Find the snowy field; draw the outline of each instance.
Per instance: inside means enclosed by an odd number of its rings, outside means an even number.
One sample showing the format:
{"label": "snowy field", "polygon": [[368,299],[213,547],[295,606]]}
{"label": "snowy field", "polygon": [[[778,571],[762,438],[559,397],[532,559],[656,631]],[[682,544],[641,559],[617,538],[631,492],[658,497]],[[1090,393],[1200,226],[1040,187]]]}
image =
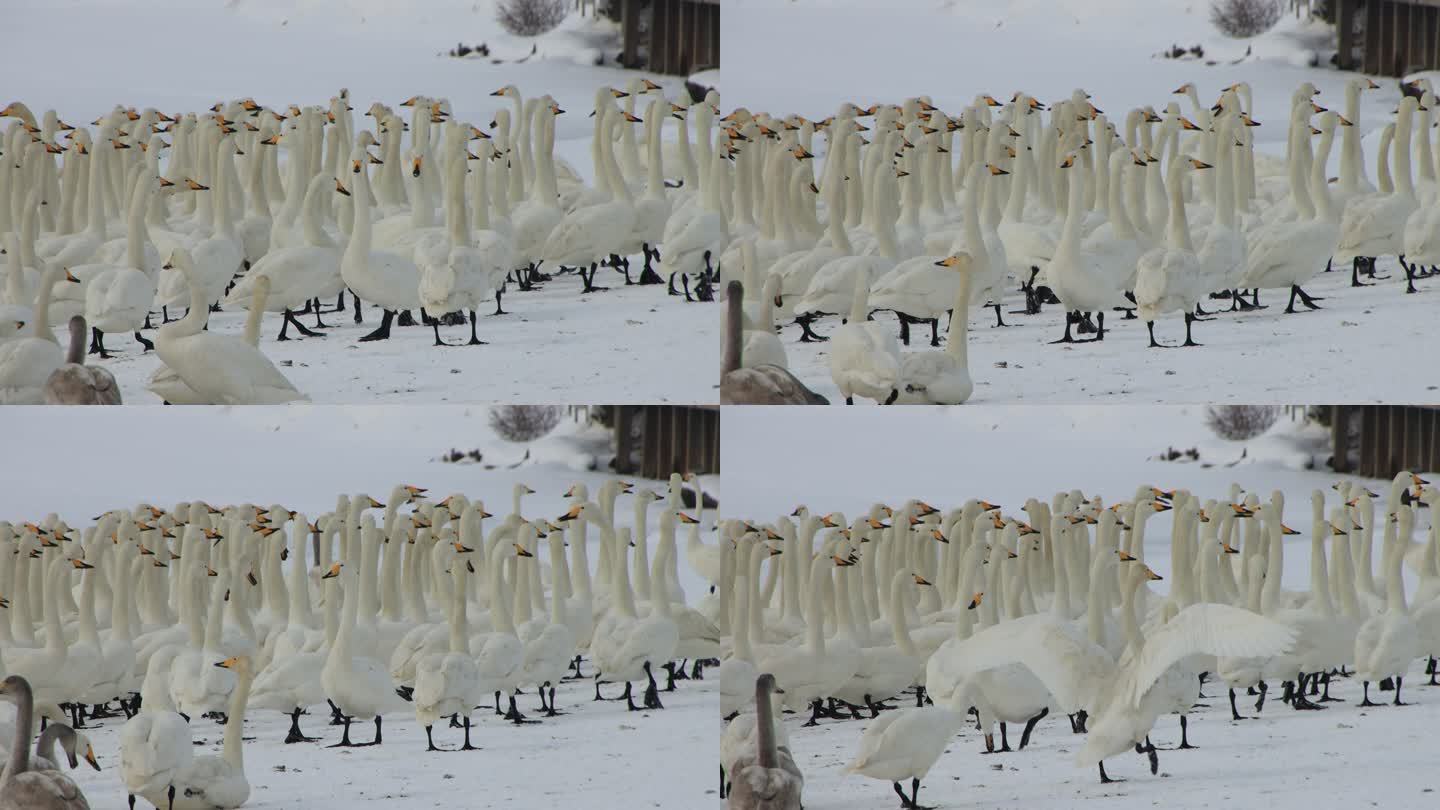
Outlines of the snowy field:
{"label": "snowy field", "polygon": [[[1077,488],[1111,502],[1131,498],[1137,485],[1190,489],[1202,498],[1224,497],[1232,481],[1265,499],[1276,488],[1285,494],[1289,524],[1305,535],[1286,545],[1283,588],[1305,590],[1308,584],[1309,494],[1318,487],[1336,504],[1330,485],[1342,477],[1325,470],[1325,432],[1283,419],[1261,438],[1242,443],[1216,439],[1204,425],[1202,407],[1114,407],[931,409],[907,412],[905,418],[865,409],[829,414],[774,408],[726,409],[723,462],[729,479],[723,515],[768,522],[804,503],[817,513],[838,509],[853,517],[878,500],[895,505],[909,498],[925,499],[943,510],[973,496],[1003,505],[1008,517],[1031,495],[1048,501],[1052,492]],[[1243,721],[1231,721],[1224,687],[1211,681],[1189,723],[1189,739],[1199,750],[1169,751],[1181,738],[1175,716],[1161,716],[1151,736],[1159,751],[1160,776],[1150,776],[1145,758],[1127,752],[1107,761],[1107,773],[1127,782],[1102,786],[1092,768],[1077,768],[1072,759],[1082,743],[1062,716],[1042,719],[1026,751],[980,756],[985,744],[971,722],[951,743],[922,784],[920,802],[945,808],[1039,807],[1202,808],[1232,805],[1296,808],[1356,806],[1427,808],[1440,785],[1426,743],[1440,715],[1440,688],[1426,686],[1422,658],[1404,680],[1405,707],[1359,708],[1361,685],[1347,678],[1333,681],[1332,696],[1344,700],[1320,712],[1296,712],[1278,701],[1274,683],[1263,712],[1254,720],[1254,698],[1238,697]],[[785,716],[796,760],[806,774],[805,805],[809,810],[888,807],[898,803],[888,783],[843,773],[869,721],[823,721],[819,728],[801,729],[802,716]],[[1167,580],[1151,584],[1159,594],[1170,584],[1170,517],[1160,514],[1146,524],[1145,562]],[[1199,450],[1200,462],[1174,463],[1156,458],[1168,448]],[[1416,520],[1416,541],[1435,517],[1420,512]],[[1384,494],[1389,482],[1351,479]],[[1414,573],[1407,570],[1407,593],[1414,598]],[[1371,690],[1372,699],[1389,701],[1394,695]],[[1015,746],[1019,729],[1011,725],[1010,742]]]}
{"label": "snowy field", "polygon": [[[417,93],[450,100],[454,118],[485,128],[510,99],[491,97],[492,91],[514,83],[527,98],[550,93],[567,112],[556,119],[556,153],[593,185],[590,149],[594,92],[602,85],[621,87],[643,75],[660,83],[671,100],[687,101],[682,79],[615,69],[619,26],[574,13],[557,30],[534,39],[507,36],[494,20],[494,0],[207,0],[199,3],[188,0],[6,0],[5,28],[17,34],[0,53],[6,99],[23,101],[38,114],[53,107],[64,121],[86,125],[118,104],[173,112],[205,110],[218,101],[249,97],[270,108],[324,104],[343,87],[350,90],[357,130],[375,125],[363,112],[376,99],[395,107]],[[667,295],[663,286],[625,287],[621,274],[601,268],[594,283],[610,289],[582,296],[577,275],[560,275],[536,291],[519,292],[512,283],[502,299],[508,315],[492,316],[493,300],[479,309],[478,335],[488,346],[436,347],[429,327],[397,328],[390,341],[357,342],[380,323],[380,308],[366,304],[363,325],[352,324],[352,311],[323,315],[328,337],[279,343],[280,315],[265,315],[260,348],[300,390],[318,402],[465,402],[714,401],[714,366],[695,357],[712,358],[718,337],[715,309]],[[144,384],[160,362],[126,335],[112,335],[105,346],[118,354],[110,361],[91,359],[116,374],[126,404],[159,404]],[[211,318],[211,330],[241,333],[246,311],[229,307]],[[458,43],[489,45],[491,58],[455,59],[444,54]],[[442,337],[452,345],[468,339],[467,327],[442,327]],[[61,51],[68,55],[64,69],[38,70]],[[632,277],[640,272],[639,256],[632,259]]]}
{"label": "snowy field", "polygon": [[[1252,40],[1226,40],[1211,27],[1205,0],[902,0],[892,3],[857,0],[732,0],[724,14],[725,106],[820,120],[848,101],[863,107],[925,94],[941,109],[955,115],[983,92],[1005,102],[1018,90],[1048,103],[1083,88],[1122,131],[1123,115],[1133,107],[1179,102],[1185,115],[1193,115],[1189,100],[1171,91],[1193,81],[1204,104],[1211,104],[1225,86],[1242,81],[1251,85],[1259,128],[1251,130],[1259,154],[1283,155],[1290,95],[1305,80],[1321,89],[1316,102],[1343,112],[1345,83],[1355,75],[1330,68],[1334,32],[1327,26],[1286,16],[1274,30]],[[1107,317],[1105,343],[1051,346],[1064,332],[1064,315],[1057,306],[1046,306],[1040,315],[1008,314],[1024,306],[1014,278],[1003,302],[1008,329],[995,328],[994,310],[972,308],[969,362],[976,402],[1289,402],[1293,401],[1396,402],[1433,400],[1440,380],[1429,370],[1416,373],[1404,359],[1406,347],[1431,334],[1435,280],[1419,283],[1422,295],[1405,295],[1404,273],[1392,255],[1376,262],[1383,281],[1362,290],[1349,287],[1349,265],[1304,284],[1306,292],[1323,296],[1319,311],[1284,314],[1286,290],[1263,290],[1260,313],[1221,313],[1214,321],[1194,324],[1194,338],[1203,347],[1172,351],[1149,348],[1144,322]],[[1380,89],[1362,93],[1360,121],[1367,177],[1374,181],[1380,128],[1393,119],[1400,92],[1395,80],[1379,78]],[[825,343],[799,343],[800,328],[785,324],[782,336],[791,370],[810,387],[836,402]],[[1183,343],[1185,325],[1177,312],[1156,321],[1156,337],[1167,345]],[[1199,44],[1205,58],[1172,60],[1157,55],[1174,44],[1187,48]],[[928,349],[929,328],[912,329],[911,351]],[[835,331],[840,319],[827,316],[815,328],[823,336]],[[1330,175],[1339,173],[1339,139],[1330,159]],[[1226,310],[1230,301],[1205,300],[1206,311]],[[895,329],[895,315],[883,311],[875,319]]]}
{"label": "snowy field", "polygon": [[[144,501],[164,504],[200,497],[216,504],[280,500],[313,518],[333,508],[336,493],[366,492],[383,501],[397,482],[426,487],[437,499],[455,491],[483,499],[492,513],[507,514],[514,484],[525,483],[537,492],[523,503],[527,519],[554,518],[566,510],[565,490],[584,482],[592,494],[609,476],[588,468],[597,455],[608,461],[606,433],[567,422],[527,448],[493,436],[483,407],[300,407],[279,409],[105,409],[105,418],[75,419],[56,409],[10,409],[0,426],[0,442],[9,457],[33,460],[25,475],[6,475],[0,517],[15,522],[40,519],[53,510],[78,527],[103,510]],[[511,726],[486,709],[475,711],[471,740],[481,751],[426,754],[424,730],[409,712],[386,715],[383,746],[327,750],[341,730],[329,726],[323,704],[301,721],[306,733],[324,738],[317,744],[284,745],[288,717],[252,708],[245,719],[245,769],[252,788],[246,808],[439,807],[516,808],[675,808],[698,802],[713,770],[715,697],[714,679],[680,682],[676,693],[661,693],[665,710],[628,713],[623,703],[594,703],[591,682],[564,682],[556,692],[557,708],[566,714],[535,725]],[[89,733],[103,771],[72,771],[95,809],[125,807],[117,756],[119,720],[105,720]],[[195,755],[219,755],[222,729],[208,719],[194,724]],[[483,452],[480,464],[440,463],[437,458],[451,448]],[[679,574],[692,606],[706,591],[682,560]],[[458,747],[461,733],[441,722],[434,728],[437,745]],[[631,497],[623,494],[615,506],[619,524],[630,525]],[[536,720],[537,696],[529,689],[519,699],[520,710]],[[354,728],[356,741],[369,740],[374,728],[364,722]],[[665,482],[632,479],[637,489],[664,489]],[[718,493],[720,481],[712,476],[701,480],[707,492]],[[651,506],[650,531],[655,531],[658,506]],[[590,533],[593,567],[599,542]],[[54,442],[63,434],[66,448],[57,453]]]}

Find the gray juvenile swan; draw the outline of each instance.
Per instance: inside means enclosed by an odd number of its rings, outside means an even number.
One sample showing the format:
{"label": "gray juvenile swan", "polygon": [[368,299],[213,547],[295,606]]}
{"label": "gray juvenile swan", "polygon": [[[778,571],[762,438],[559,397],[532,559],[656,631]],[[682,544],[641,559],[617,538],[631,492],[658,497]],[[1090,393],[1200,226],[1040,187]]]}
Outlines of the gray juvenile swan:
{"label": "gray juvenile swan", "polygon": [[765,673],[758,677],[756,684],[756,747],[753,757],[742,757],[732,764],[732,781],[727,803],[728,810],[800,810],[802,803],[803,776],[788,753],[783,752],[777,747],[774,727],[773,706],[769,692],[776,686],[773,674]]}
{"label": "gray juvenile swan", "polygon": [[[66,724],[56,722],[49,725],[37,740],[35,751],[31,758],[29,767],[33,770],[59,770],[60,766],[54,755],[55,742],[59,741],[71,769],[77,768],[82,757],[97,772],[100,768],[89,739]],[[0,759],[8,758],[9,753],[8,747],[0,747]],[[83,755],[79,753],[83,749]]]}
{"label": "gray juvenile swan", "polygon": [[75,315],[69,321],[70,342],[66,362],[50,374],[44,386],[46,404],[97,405],[121,405],[120,389],[114,377],[108,370],[83,364],[86,347],[86,322],[83,316]]}
{"label": "gray juvenile swan", "polygon": [[810,390],[785,368],[769,364],[748,368],[741,368],[741,358],[743,303],[743,285],[736,280],[728,284],[725,339],[726,343],[720,388],[722,404],[779,405],[805,405],[828,404],[828,400]]}
{"label": "gray juvenile swan", "polygon": [[0,696],[15,702],[17,706],[15,737],[11,744],[11,752],[0,778],[0,810],[89,810],[89,804],[75,783],[58,770],[30,770],[29,741],[33,724],[33,694],[30,684],[22,676],[12,675],[0,682]]}

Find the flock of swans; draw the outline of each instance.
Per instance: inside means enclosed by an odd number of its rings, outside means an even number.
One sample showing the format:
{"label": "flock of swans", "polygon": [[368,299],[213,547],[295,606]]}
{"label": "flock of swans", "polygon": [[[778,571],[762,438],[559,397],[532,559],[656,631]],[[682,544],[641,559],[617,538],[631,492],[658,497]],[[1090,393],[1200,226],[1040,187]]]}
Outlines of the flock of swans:
{"label": "flock of swans", "polygon": [[[49,753],[56,737],[96,765],[88,739],[71,731],[120,714],[119,768],[132,808],[138,796],[165,810],[239,807],[252,792],[245,773],[243,726],[249,711],[284,712],[292,720],[285,743],[314,742],[299,726],[314,706],[343,727],[335,747],[383,744],[383,718],[410,715],[425,731],[428,750],[477,750],[470,735],[476,708],[492,707],[496,723],[536,723],[517,704],[516,693],[534,694],[543,718],[560,717],[555,686],[565,680],[594,678],[595,700],[624,700],[630,711],[661,710],[677,679],[702,678],[705,664],[719,662],[719,627],[687,602],[678,572],[677,531],[688,529],[687,547],[700,546],[700,520],[682,511],[684,478],[675,474],[666,494],[611,478],[592,495],[582,483],[566,493],[571,508],[552,518],[525,518],[521,501],[534,490],[516,484],[507,516],[496,519],[481,501],[458,493],[432,501],[422,487],[396,485],[385,504],[363,494],[338,496],[334,510],[312,520],[279,504],[214,506],[202,501],[114,509],[75,527],[53,513],[36,522],[0,523],[0,582],[6,596],[0,630],[0,695],[19,704],[14,749],[0,791],[0,807],[65,810],[86,806],[76,790],[45,804],[13,804],[9,786],[30,778],[25,757],[31,738],[32,711],[69,724],[40,741]],[[192,724],[213,713],[225,723],[220,756],[192,755]],[[447,717],[458,747],[438,746],[435,725]],[[373,740],[354,742],[351,725],[374,722]],[[633,495],[633,519],[617,521],[620,495]],[[57,771],[32,768],[51,784],[69,783]],[[603,698],[601,685],[624,683],[623,694]],[[588,560],[595,531],[599,534],[597,565]],[[652,557],[651,506],[659,510]]]}
{"label": "flock of swans", "polygon": [[[894,509],[879,503],[854,518],[799,509],[770,523],[726,520],[708,574],[719,588],[726,653],[719,668],[724,732],[721,745],[722,789],[731,788],[731,808],[798,807],[803,780],[791,751],[804,750],[804,738],[775,719],[781,708],[809,717],[803,726],[854,718],[868,722],[847,772],[891,782],[904,807],[917,808],[919,784],[971,715],[984,736],[986,752],[1011,750],[1006,724],[1024,724],[1020,750],[1047,715],[1068,715],[1068,733],[1086,734],[1073,759],[1110,783],[1104,761],[1130,750],[1145,755],[1152,775],[1159,761],[1149,733],[1162,716],[1179,715],[1182,749],[1190,748],[1186,718],[1206,682],[1228,688],[1231,716],[1241,720],[1236,691],[1259,695],[1253,710],[1263,711],[1268,690],[1281,683],[1284,703],[1299,711],[1326,709],[1332,680],[1345,675],[1363,684],[1363,707],[1388,688],[1397,707],[1410,694],[1412,666],[1422,658],[1434,686],[1440,634],[1440,490],[1405,471],[1383,495],[1344,481],[1333,498],[1316,489],[1310,497],[1309,590],[1287,590],[1280,581],[1290,535],[1283,492],[1264,498],[1235,485],[1220,499],[1141,485],[1130,500],[1108,505],[1077,490],[1026,501],[1017,513],[973,498],[947,511],[916,500]],[[1162,596],[1146,586],[1161,577],[1145,563],[1147,523],[1171,513],[1169,591]],[[1414,541],[1417,510],[1432,510],[1427,540]],[[917,706],[893,710],[888,703],[914,690]],[[1419,587],[1408,599],[1402,569],[1410,564]],[[1373,571],[1372,548],[1382,544],[1382,571]]]}
{"label": "flock of swans", "polygon": [[[1213,106],[1204,105],[1193,82],[1182,86],[1161,113],[1146,105],[1112,120],[1081,90],[1048,107],[1022,92],[1006,103],[984,94],[958,114],[946,114],[923,97],[862,109],[848,102],[823,121],[739,109],[721,119],[737,157],[729,242],[721,258],[722,278],[744,282],[741,367],[788,367],[777,326],[799,325],[801,342],[830,341],[827,360],[833,382],[848,403],[856,396],[882,402],[958,404],[972,394],[965,339],[971,306],[993,307],[996,327],[1004,327],[1004,296],[1016,282],[1024,295],[1023,316],[1057,303],[1067,314],[1059,344],[1104,340],[1107,314],[1120,309],[1146,323],[1150,347],[1160,347],[1154,324],[1167,315],[1184,319],[1184,346],[1196,346],[1191,324],[1209,317],[1212,299],[1227,302],[1226,312],[1261,310],[1261,290],[1288,292],[1287,314],[1321,308],[1303,287],[1320,273],[1348,265],[1353,286],[1376,284],[1376,257],[1398,255],[1408,294],[1440,264],[1440,142],[1430,138],[1436,97],[1427,79],[1415,84],[1381,132],[1375,185],[1367,177],[1359,127],[1360,94],[1379,85],[1357,77],[1346,85],[1343,113],[1321,106],[1317,88],[1307,81],[1294,91],[1285,119],[1262,122],[1289,128],[1283,157],[1256,152],[1253,128],[1261,126],[1248,83],[1227,86]],[[950,312],[948,344],[943,350],[906,352],[912,328],[929,325],[930,347],[940,347],[939,323]],[[832,315],[845,324],[824,337],[815,328]],[[873,321],[877,310],[895,313],[899,330]],[[1338,147],[1340,177],[1328,177],[1327,162]],[[824,166],[816,169],[816,135],[824,137]]]}
{"label": "flock of swans", "polygon": [[[582,294],[605,290],[595,279],[602,264],[623,275],[625,284],[668,286],[655,265],[664,249],[669,293],[694,301],[713,300],[716,191],[728,154],[713,142],[718,94],[695,104],[674,104],[657,83],[636,78],[623,90],[603,86],[595,90],[591,147],[595,184],[554,154],[556,117],[566,112],[549,96],[524,97],[513,84],[490,94],[510,102],[484,129],[452,117],[449,100],[416,96],[393,108],[377,101],[363,115],[374,118],[373,130],[358,128],[346,89],[320,106],[267,108],[248,98],[176,115],[118,106],[86,127],[67,124],[51,109],[38,116],[19,101],[0,109],[11,121],[0,144],[0,222],[6,266],[0,292],[0,403],[43,403],[47,377],[65,361],[52,329],[82,315],[91,332],[90,353],[110,358],[117,334],[130,335],[141,352],[155,351],[162,363],[147,387],[167,402],[189,404],[267,404],[307,398],[258,347],[260,320],[265,312],[280,314],[278,340],[325,335],[322,314],[345,312],[348,290],[355,323],[362,323],[364,302],[381,309],[380,324],[360,341],[387,340],[394,324],[414,325],[415,310],[442,347],[441,326],[470,325],[468,345],[481,345],[476,314],[487,300],[501,316],[505,291],[530,291],[564,273],[578,276]],[[221,306],[250,309],[243,336],[207,330],[210,314]],[[673,118],[679,130],[675,142],[663,141],[663,125]],[[644,267],[632,273],[630,256],[644,255]],[[314,315],[313,328],[298,317]]]}

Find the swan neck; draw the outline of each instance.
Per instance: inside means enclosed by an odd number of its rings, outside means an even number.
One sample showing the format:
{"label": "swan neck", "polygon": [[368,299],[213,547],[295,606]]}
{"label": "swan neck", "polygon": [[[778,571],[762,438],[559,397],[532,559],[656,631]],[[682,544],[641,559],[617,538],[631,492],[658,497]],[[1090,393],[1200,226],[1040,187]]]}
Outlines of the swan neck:
{"label": "swan neck", "polygon": [[16,705],[15,736],[10,743],[10,753],[0,783],[0,787],[4,787],[18,775],[27,771],[29,764],[29,751],[33,720],[33,695],[29,683],[21,681],[14,696]]}
{"label": "swan neck", "polygon": [[774,728],[773,706],[767,682],[757,682],[756,697],[757,750],[757,765],[764,769],[777,768],[778,754]]}
{"label": "swan neck", "polygon": [[244,767],[243,752],[243,735],[244,715],[248,702],[253,676],[249,662],[239,664],[238,679],[228,707],[229,712],[225,726],[222,757],[237,774],[243,774]]}

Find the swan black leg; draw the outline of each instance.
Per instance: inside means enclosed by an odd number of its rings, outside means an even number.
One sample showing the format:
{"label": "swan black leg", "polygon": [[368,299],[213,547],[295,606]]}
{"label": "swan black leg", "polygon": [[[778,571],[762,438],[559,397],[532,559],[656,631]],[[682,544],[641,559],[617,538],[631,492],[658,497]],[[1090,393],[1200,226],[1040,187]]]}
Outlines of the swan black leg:
{"label": "swan black leg", "polygon": [[285,316],[286,320],[291,324],[303,335],[307,337],[324,337],[324,333],[315,331],[303,325],[296,317],[293,311],[286,309]]}
{"label": "swan black leg", "polygon": [[92,340],[88,352],[90,354],[98,354],[101,359],[109,359],[112,357],[103,346],[103,332],[97,328],[92,327]]}
{"label": "swan black leg", "polygon": [[1102,784],[1106,784],[1125,781],[1127,780],[1107,777],[1102,760],[1099,764],[1099,768],[1100,780]]}
{"label": "swan black leg", "polygon": [[999,301],[990,305],[994,308],[997,319],[996,328],[1011,326],[1003,321],[1002,312],[1002,305]]}
{"label": "swan black leg", "polygon": [[354,747],[349,737],[350,727],[352,721],[350,717],[342,715],[342,721],[344,728],[342,738],[339,742],[328,747],[332,748],[337,747]]}
{"label": "swan black leg", "polygon": [[468,714],[463,717],[464,740],[460,750],[479,750],[479,747],[473,745],[470,738],[471,721]]}
{"label": "swan black leg", "polygon": [[1258,684],[1258,698],[1254,708],[1258,712],[1262,712],[1268,690],[1268,684],[1262,680]]}
{"label": "swan black leg", "polygon": [[354,316],[353,321],[355,324],[359,324],[363,322],[362,311],[362,304],[360,299],[351,291],[352,298],[354,303]]}
{"label": "swan black leg", "polygon": [[[324,324],[321,317],[322,309],[319,299],[315,298],[311,303],[315,317],[315,329],[326,329],[331,328],[326,324]],[[343,311],[343,304],[335,311]],[[341,297],[343,302],[343,291]]]}
{"label": "swan black leg", "polygon": [[660,257],[658,248],[652,249],[648,243],[641,245],[644,252],[644,266],[638,283],[644,285],[650,285],[663,283],[662,279],[654,270],[652,266],[652,261],[660,261]]}
{"label": "swan black leg", "polygon": [[1018,750],[1022,750],[1028,745],[1031,734],[1038,722],[1047,716],[1049,711],[1048,707],[1045,707],[1036,715],[1031,718],[1026,722],[1018,748]]}
{"label": "swan black leg", "polygon": [[1149,739],[1147,735],[1145,752],[1148,758],[1152,775],[1158,774],[1158,756],[1156,747]]}
{"label": "swan black leg", "polygon": [[1402,702],[1400,693],[1403,680],[1401,676],[1396,676],[1394,680],[1395,684],[1395,696],[1393,701],[1393,705],[1398,706],[1409,705]]}
{"label": "swan black leg", "polygon": [[1183,750],[1188,749],[1192,749],[1197,747],[1188,743],[1188,718],[1183,713],[1180,717],[1180,724],[1182,731],[1182,738],[1178,748]]}
{"label": "swan black leg", "polygon": [[1185,341],[1181,346],[1190,347],[1196,347],[1204,345],[1193,341],[1191,334],[1192,325],[1195,319],[1193,314],[1187,312],[1185,315],[1186,337]]}
{"label": "swan black leg", "polygon": [[495,291],[496,305],[496,309],[491,315],[500,315],[511,314],[508,312],[503,310],[502,305],[502,297],[505,290],[506,284],[502,284],[500,288]]}
{"label": "swan black leg", "polygon": [[390,336],[390,331],[391,325],[395,318],[395,311],[386,309],[384,312],[381,325],[377,329],[366,335],[360,338],[360,342],[365,342],[388,339]]}
{"label": "swan black leg", "polygon": [[632,688],[632,684],[627,680],[623,696],[627,703],[627,710],[632,712],[641,710],[641,708],[636,706],[633,701]]}
{"label": "swan black leg", "polygon": [[1236,696],[1235,691],[1232,687],[1229,691],[1229,699],[1232,710],[1232,719],[1237,721],[1247,719],[1239,714],[1236,705]]}
{"label": "swan black leg", "polygon": [[644,697],[644,705],[646,709],[664,709],[659,697],[657,685],[649,662],[645,662],[644,668],[649,682]]}
{"label": "swan black leg", "polygon": [[1360,267],[1363,259],[1357,256],[1352,259],[1352,287],[1374,286],[1372,284],[1367,284],[1359,280]]}
{"label": "swan black leg", "polygon": [[398,315],[397,324],[400,326],[412,326],[417,325],[413,315],[411,313],[407,308],[406,310],[399,311]]}
{"label": "swan black leg", "polygon": [[1149,348],[1168,348],[1168,346],[1158,343],[1154,335],[1153,329],[1154,325],[1154,321],[1147,321],[1147,329],[1149,333]]}
{"label": "swan black leg", "polygon": [[667,294],[673,296],[679,295],[679,291],[675,288],[675,281],[678,271],[671,271],[668,277],[667,290]]}
{"label": "swan black leg", "polygon": [[1331,672],[1326,672],[1323,677],[1323,690],[1319,700],[1320,703],[1333,702],[1344,702],[1339,699],[1330,697],[1328,693],[1331,677]]}
{"label": "swan black leg", "polygon": [[1363,694],[1362,701],[1359,705],[1363,707],[1371,707],[1379,705],[1371,701],[1368,696],[1368,690],[1370,683],[1369,681],[1363,681]]}
{"label": "swan black leg", "polygon": [[682,275],[681,279],[685,301],[691,303],[695,302],[695,298],[692,296],[688,280],[688,276]]}
{"label": "swan black leg", "polygon": [[1052,344],[1071,343],[1076,342],[1071,333],[1072,325],[1074,325],[1077,319],[1077,314],[1073,312],[1067,311],[1065,315],[1065,328],[1064,335],[1060,339],[1049,342]]}
{"label": "swan black leg", "polygon": [[471,329],[471,336],[467,345],[486,345],[486,342],[479,340],[476,331],[476,312],[472,309],[469,313],[469,318]]}
{"label": "swan black leg", "polygon": [[291,714],[292,723],[290,729],[284,742],[288,744],[303,742],[314,742],[320,739],[317,737],[309,737],[303,734],[299,725],[299,718],[302,712],[300,708],[296,707]]}
{"label": "swan black leg", "polygon": [[441,340],[439,332],[439,327],[440,323],[438,319],[430,321],[434,332],[435,341],[434,346],[445,346],[450,345]]}
{"label": "swan black leg", "polygon": [[[794,322],[801,326],[802,330],[801,342],[823,342],[828,340],[828,337],[819,335],[812,330],[812,324],[815,318],[813,314],[797,317]],[[902,320],[902,331],[905,329]]]}
{"label": "swan black leg", "polygon": [[930,344],[933,347],[939,347],[940,345],[938,338],[938,316],[937,318],[928,319],[932,330],[932,338]]}
{"label": "swan black leg", "polygon": [[135,331],[134,336],[135,340],[142,346],[142,353],[154,350],[154,343],[143,337],[139,331]]}
{"label": "swan black leg", "polygon": [[[1430,675],[1430,679],[1427,685],[1436,686],[1440,684],[1436,679],[1437,672],[1440,668],[1436,664],[1436,658],[1430,655],[1427,665],[1426,674]],[[1327,687],[1328,685],[1328,673],[1327,675]]]}
{"label": "swan black leg", "polygon": [[817,699],[811,703],[811,718],[805,723],[801,727],[811,727],[818,726],[821,713],[821,701]]}
{"label": "swan black leg", "polygon": [[425,729],[427,737],[427,752],[437,752],[449,750],[437,747],[433,741],[433,725],[426,725]]}

